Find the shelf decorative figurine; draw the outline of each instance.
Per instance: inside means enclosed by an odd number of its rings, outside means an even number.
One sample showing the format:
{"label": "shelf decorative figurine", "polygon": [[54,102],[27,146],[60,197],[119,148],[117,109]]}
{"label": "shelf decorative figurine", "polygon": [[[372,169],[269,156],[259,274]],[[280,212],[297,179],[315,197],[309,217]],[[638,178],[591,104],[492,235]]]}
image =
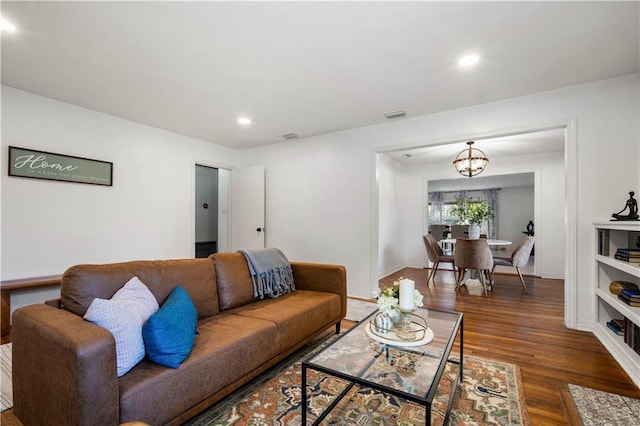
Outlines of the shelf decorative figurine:
{"label": "shelf decorative figurine", "polygon": [[621,290],[625,289],[638,290],[638,286],[635,284],[631,282],[625,281],[620,281],[616,280],[611,282],[609,288],[610,292],[615,295],[619,295],[621,291]]}
{"label": "shelf decorative figurine", "polygon": [[[640,216],[638,213],[638,205],[637,201],[634,197],[634,191],[629,191],[629,198],[626,202],[625,206],[620,212],[612,214],[613,219],[610,220],[614,221],[636,221],[640,220]],[[625,214],[622,213],[629,210],[629,212]]]}

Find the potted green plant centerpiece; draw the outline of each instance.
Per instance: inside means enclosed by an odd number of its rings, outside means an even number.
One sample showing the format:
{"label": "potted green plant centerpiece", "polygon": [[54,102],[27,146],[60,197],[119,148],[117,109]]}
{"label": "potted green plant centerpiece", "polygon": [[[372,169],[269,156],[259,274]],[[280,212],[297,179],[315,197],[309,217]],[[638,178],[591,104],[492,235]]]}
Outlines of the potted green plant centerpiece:
{"label": "potted green plant centerpiece", "polygon": [[469,238],[474,239],[478,239],[480,234],[480,226],[484,220],[494,218],[494,212],[488,202],[479,198],[475,199],[471,198],[456,198],[456,204],[452,209],[450,213],[462,223],[469,223]]}

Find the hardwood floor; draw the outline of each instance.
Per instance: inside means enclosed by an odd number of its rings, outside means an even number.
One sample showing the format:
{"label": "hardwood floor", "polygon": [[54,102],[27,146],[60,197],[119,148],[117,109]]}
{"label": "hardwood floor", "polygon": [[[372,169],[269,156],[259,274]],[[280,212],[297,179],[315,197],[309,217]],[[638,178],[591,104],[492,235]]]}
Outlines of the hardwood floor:
{"label": "hardwood floor", "polygon": [[487,298],[483,297],[481,286],[462,287],[460,294],[455,294],[455,282],[451,271],[438,271],[435,283],[426,284],[429,269],[406,268],[381,280],[381,289],[391,284],[401,276],[415,281],[417,289],[423,294],[425,306],[464,313],[464,341],[465,355],[471,355],[517,364],[520,368],[528,414],[532,425],[572,425],[570,408],[563,401],[566,384],[570,383],[640,399],[640,391],[608,352],[592,333],[568,329],[563,325],[564,305],[564,281],[529,277],[525,279],[529,294],[524,294],[517,275],[496,274],[494,288]]}

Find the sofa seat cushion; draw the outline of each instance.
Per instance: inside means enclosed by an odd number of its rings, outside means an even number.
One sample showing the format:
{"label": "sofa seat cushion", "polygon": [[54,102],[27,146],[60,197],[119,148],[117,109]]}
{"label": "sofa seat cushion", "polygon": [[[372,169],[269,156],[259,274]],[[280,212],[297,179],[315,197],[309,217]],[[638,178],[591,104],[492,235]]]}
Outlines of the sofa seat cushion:
{"label": "sofa seat cushion", "polygon": [[317,332],[341,320],[341,300],[338,294],[303,290],[297,290],[292,293],[286,294],[276,299],[265,299],[233,309],[227,312],[235,315],[249,317],[273,322],[277,328],[277,345],[279,351],[284,351]]}
{"label": "sofa seat cushion", "polygon": [[119,380],[121,422],[139,420],[151,424],[163,424],[181,414],[187,407],[191,407],[247,374],[277,355],[275,325],[271,322],[253,318],[222,313],[199,321],[197,326],[199,331],[190,355],[177,369],[164,367],[145,359]]}

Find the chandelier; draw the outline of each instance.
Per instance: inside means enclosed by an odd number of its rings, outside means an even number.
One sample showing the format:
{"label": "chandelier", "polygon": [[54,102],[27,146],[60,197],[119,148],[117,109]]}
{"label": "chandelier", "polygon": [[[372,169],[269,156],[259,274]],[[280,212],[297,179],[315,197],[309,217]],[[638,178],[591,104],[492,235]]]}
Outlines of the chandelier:
{"label": "chandelier", "polygon": [[459,173],[464,176],[471,177],[478,175],[485,169],[489,161],[489,160],[483,151],[471,146],[475,143],[472,141],[467,142],[468,148],[464,149],[458,154],[453,162],[454,166]]}

